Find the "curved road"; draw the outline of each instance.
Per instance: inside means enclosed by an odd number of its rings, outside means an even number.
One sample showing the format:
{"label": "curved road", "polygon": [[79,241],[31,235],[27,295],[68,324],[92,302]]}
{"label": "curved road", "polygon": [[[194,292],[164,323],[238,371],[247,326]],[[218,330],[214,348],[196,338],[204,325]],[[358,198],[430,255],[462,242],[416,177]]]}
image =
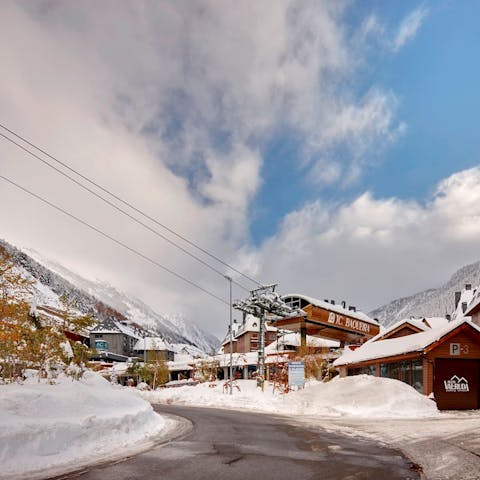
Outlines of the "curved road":
{"label": "curved road", "polygon": [[296,425],[293,419],[272,415],[202,408],[159,405],[154,408],[160,413],[166,413],[188,418],[193,424],[193,428],[189,433],[162,446],[115,464],[93,467],[84,472],[70,475],[61,478],[77,478],[81,480],[151,480],[155,479],[170,480],[207,480],[220,479],[231,480],[242,479],[275,480],[334,479],[355,480],[366,479],[370,480],[419,479],[419,475],[408,460],[398,451],[380,446],[374,442],[329,432],[317,427],[311,429]]}

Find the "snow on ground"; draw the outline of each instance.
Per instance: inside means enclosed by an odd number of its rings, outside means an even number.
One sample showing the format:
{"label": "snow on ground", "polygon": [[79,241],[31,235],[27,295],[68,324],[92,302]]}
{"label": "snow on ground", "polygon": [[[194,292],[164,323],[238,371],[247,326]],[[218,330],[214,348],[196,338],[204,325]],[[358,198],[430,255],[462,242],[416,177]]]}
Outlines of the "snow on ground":
{"label": "snow on ground", "polygon": [[14,384],[0,386],[0,462],[2,479],[17,478],[32,478],[63,473],[74,465],[76,469],[86,464],[122,457],[148,447],[165,428],[166,421],[152,410],[151,405],[140,398],[132,391],[119,387],[113,387],[104,379],[97,374],[88,372],[81,381],[73,381],[67,377],[61,377],[55,385],[48,385],[31,378],[23,385]]}
{"label": "snow on ground", "polygon": [[151,392],[142,392],[140,396],[154,403],[164,403],[251,410],[283,414],[362,417],[409,418],[434,416],[439,414],[434,402],[417,392],[411,387],[400,381],[363,375],[344,378],[336,378],[328,383],[312,382],[305,389],[281,395],[278,391],[274,392],[272,384],[266,383],[264,392],[257,388],[255,380],[237,380],[240,391],[234,388],[233,395],[224,392],[224,382],[205,383],[194,386],[183,386],[175,388],[166,388]]}

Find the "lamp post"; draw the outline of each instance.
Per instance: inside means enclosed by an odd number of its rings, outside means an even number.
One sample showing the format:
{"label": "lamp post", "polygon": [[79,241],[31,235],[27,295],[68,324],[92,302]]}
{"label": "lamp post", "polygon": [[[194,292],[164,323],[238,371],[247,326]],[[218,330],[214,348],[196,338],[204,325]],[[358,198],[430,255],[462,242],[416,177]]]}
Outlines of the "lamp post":
{"label": "lamp post", "polygon": [[233,326],[232,303],[232,278],[227,276],[225,277],[229,283],[229,315],[230,347],[230,366],[229,370],[230,382],[230,395],[234,394],[233,393]]}

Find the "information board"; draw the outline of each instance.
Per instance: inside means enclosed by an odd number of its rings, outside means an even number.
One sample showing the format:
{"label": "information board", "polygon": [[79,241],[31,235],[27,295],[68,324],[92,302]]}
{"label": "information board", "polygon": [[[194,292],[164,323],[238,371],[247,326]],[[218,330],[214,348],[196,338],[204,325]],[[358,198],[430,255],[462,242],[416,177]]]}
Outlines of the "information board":
{"label": "information board", "polygon": [[305,383],[305,366],[303,361],[295,361],[293,362],[288,362],[288,382],[290,386],[299,386],[303,387]]}

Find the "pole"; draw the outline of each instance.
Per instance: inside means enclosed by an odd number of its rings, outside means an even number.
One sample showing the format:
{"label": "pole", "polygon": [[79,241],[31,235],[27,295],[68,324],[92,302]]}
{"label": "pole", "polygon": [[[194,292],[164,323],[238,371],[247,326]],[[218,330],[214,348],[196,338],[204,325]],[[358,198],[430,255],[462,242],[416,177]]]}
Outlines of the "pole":
{"label": "pole", "polygon": [[262,391],[264,390],[265,374],[265,309],[262,308],[260,317],[259,322],[259,347],[258,351],[259,371],[260,378]]}
{"label": "pole", "polygon": [[230,335],[230,395],[234,394],[233,393],[233,325],[232,302],[232,281],[231,277],[226,277],[229,281],[229,313]]}

